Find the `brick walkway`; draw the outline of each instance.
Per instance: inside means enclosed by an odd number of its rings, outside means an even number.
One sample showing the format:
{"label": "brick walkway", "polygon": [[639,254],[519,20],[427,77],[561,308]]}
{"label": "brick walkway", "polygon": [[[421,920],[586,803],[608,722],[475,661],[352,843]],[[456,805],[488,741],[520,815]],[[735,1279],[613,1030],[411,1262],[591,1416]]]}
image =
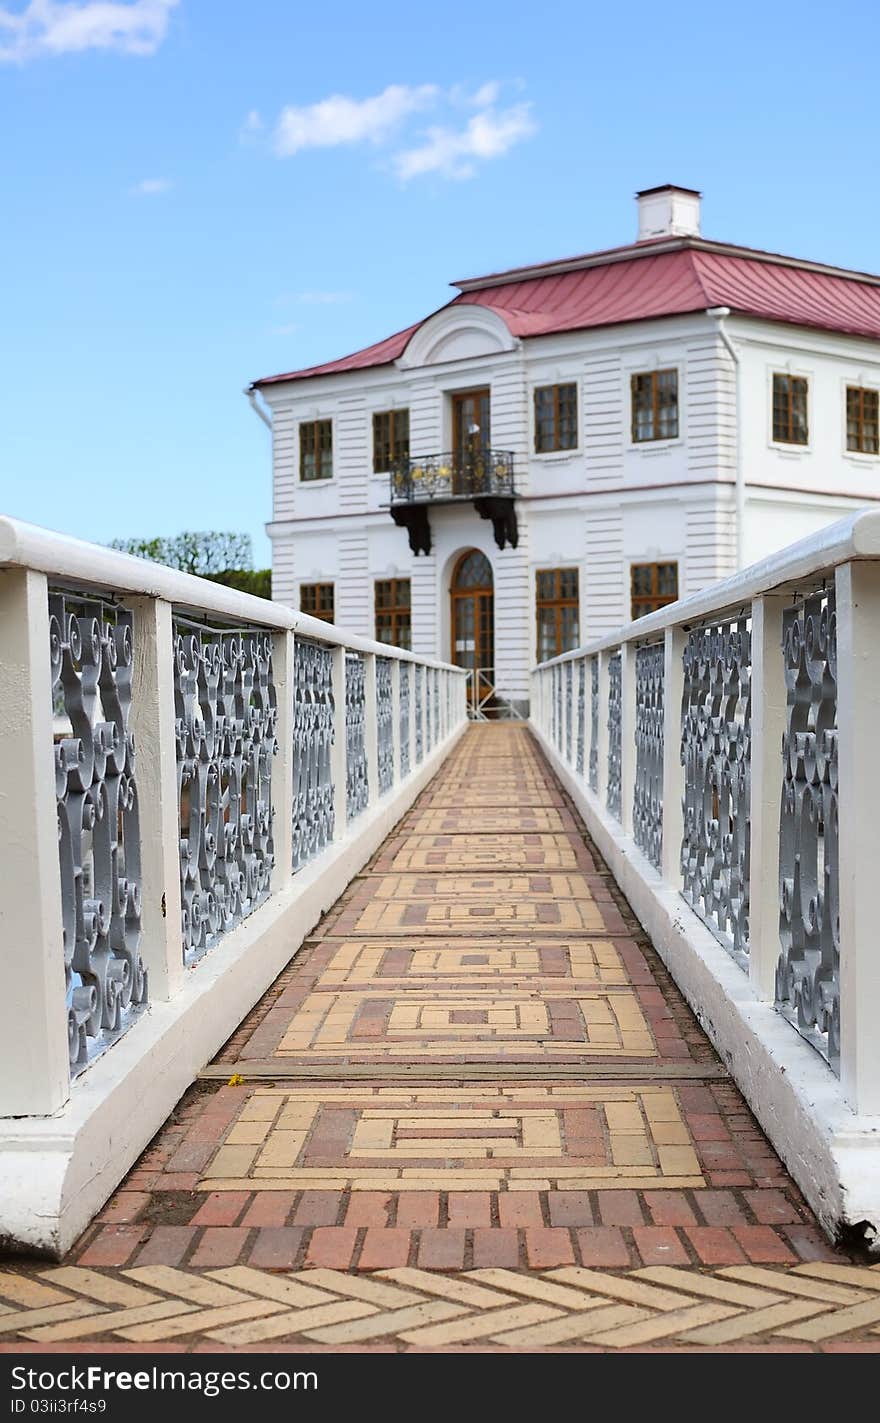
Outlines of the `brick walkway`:
{"label": "brick walkway", "polygon": [[6,1347],[78,1350],[107,1343],[130,1348],[621,1348],[880,1349],[880,1269],[831,1249],[600,862],[525,728],[504,724],[472,727],[428,789],[195,1086],[61,1267],[9,1260],[0,1271],[0,1335]]}

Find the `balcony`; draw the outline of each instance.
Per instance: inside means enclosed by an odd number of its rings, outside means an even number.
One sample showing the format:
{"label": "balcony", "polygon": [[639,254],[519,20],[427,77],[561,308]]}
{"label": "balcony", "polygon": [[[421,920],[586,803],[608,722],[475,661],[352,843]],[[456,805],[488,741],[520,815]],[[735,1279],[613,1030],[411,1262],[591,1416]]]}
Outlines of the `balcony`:
{"label": "balcony", "polygon": [[491,519],[498,548],[517,547],[518,534],[514,504],[514,453],[484,447],[475,450],[447,452],[399,459],[391,469],[391,516],[398,525],[407,528],[411,550],[415,553],[431,553],[431,535],[428,514],[429,506],[471,501],[480,517]]}

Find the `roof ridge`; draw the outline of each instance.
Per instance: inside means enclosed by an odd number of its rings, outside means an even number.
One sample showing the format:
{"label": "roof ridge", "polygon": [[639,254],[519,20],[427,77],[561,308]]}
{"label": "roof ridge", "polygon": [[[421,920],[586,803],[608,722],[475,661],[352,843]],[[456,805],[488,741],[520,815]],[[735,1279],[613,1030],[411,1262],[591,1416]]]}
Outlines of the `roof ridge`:
{"label": "roof ridge", "polygon": [[706,303],[708,308],[717,304],[713,295],[709,292],[702,272],[700,263],[697,259],[700,254],[698,249],[690,248],[688,254],[690,269]]}
{"label": "roof ridge", "polygon": [[770,265],[816,272],[870,285],[880,285],[880,274],[840,266],[815,260],[695,235],[682,235],[652,238],[620,246],[503,270],[483,276],[464,279],[450,284],[463,292],[488,288],[601,266],[629,262],[652,256],[660,256],[679,251],[690,251],[754,261]]}

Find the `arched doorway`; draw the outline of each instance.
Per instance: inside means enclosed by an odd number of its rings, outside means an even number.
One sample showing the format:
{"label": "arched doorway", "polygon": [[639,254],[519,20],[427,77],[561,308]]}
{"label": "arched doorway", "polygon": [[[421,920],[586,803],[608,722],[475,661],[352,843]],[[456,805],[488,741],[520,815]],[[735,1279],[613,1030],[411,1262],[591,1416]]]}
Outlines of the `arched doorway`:
{"label": "arched doorway", "polygon": [[468,694],[471,705],[475,710],[491,699],[494,691],[494,583],[491,562],[481,551],[472,549],[462,554],[454,568],[451,583],[452,662],[472,671]]}

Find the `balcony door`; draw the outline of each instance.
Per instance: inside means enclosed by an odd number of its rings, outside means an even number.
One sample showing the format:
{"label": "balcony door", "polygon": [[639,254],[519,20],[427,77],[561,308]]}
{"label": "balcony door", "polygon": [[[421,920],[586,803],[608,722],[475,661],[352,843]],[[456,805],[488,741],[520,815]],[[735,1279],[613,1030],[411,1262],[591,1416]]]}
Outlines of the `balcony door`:
{"label": "balcony door", "polygon": [[494,590],[492,566],[484,554],[475,549],[463,553],[454,568],[451,587],[452,662],[474,673],[469,683],[468,696],[470,701],[479,704],[494,692]]}
{"label": "balcony door", "polygon": [[490,416],[490,391],[487,387],[474,390],[456,393],[452,397],[453,493],[467,494],[472,492],[473,476],[477,466],[482,465],[481,452],[491,445]]}

